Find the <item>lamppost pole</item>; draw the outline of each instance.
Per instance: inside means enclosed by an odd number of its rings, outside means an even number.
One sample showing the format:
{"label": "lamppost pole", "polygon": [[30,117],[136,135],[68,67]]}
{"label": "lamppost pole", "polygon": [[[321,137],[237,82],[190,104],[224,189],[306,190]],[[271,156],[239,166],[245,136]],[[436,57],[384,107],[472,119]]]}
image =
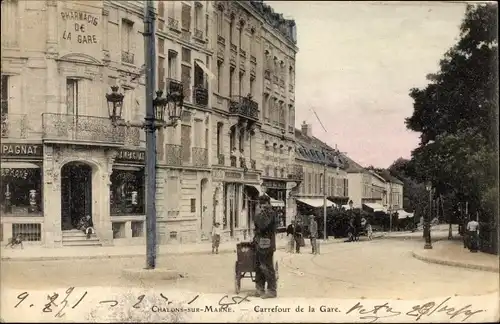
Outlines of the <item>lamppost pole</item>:
{"label": "lamppost pole", "polygon": [[326,183],[327,171],[326,154],[325,156],[325,160],[323,174],[323,185],[322,183],[323,189],[323,207],[324,229],[324,233],[323,238],[326,242],[327,236],[327,202]]}
{"label": "lamppost pole", "polygon": [[156,236],[156,208],[155,204],[156,188],[156,130],[154,125],[155,117],[155,110],[153,104],[154,92],[156,80],[155,71],[156,60],[155,41],[155,21],[154,4],[152,0],[147,0],[145,9],[144,24],[145,57],[146,109],[145,125],[146,137],[146,168],[145,172],[146,182],[146,238],[147,260],[146,269],[154,269],[156,266],[156,245],[157,241]]}
{"label": "lamppost pole", "polygon": [[424,224],[424,228],[425,242],[424,249],[432,249],[431,237],[430,232],[430,222],[432,211],[432,185],[430,182],[426,184],[426,188],[429,193],[429,207],[428,212],[425,218]]}
{"label": "lamppost pole", "polygon": [[163,96],[163,88],[157,91],[154,99],[155,77],[155,16],[153,0],[147,0],[144,15],[144,36],[145,48],[146,112],[144,121],[126,121],[122,119],[122,112],[124,95],[119,92],[119,86],[111,86],[112,92],[106,95],[111,123],[115,127],[131,127],[144,129],[146,133],[146,167],[145,171],[146,185],[145,195],[146,199],[146,250],[147,254],[146,269],[156,269],[156,248],[157,244],[156,233],[156,208],[155,204],[156,186],[156,167],[157,163],[156,146],[156,130],[172,126],[176,127],[182,113],[184,96],[182,85],[174,82],[168,83],[166,97]]}

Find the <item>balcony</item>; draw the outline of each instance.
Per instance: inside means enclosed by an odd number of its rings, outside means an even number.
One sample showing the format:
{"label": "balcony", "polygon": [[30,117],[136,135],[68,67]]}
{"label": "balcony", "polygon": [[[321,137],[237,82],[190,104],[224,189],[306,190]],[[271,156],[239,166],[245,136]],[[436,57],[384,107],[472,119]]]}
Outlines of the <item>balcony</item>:
{"label": "balcony", "polygon": [[295,181],[302,181],[304,178],[304,174],[303,167],[304,166],[295,164],[290,166],[290,170],[288,174],[288,179],[294,180]]}
{"label": "balcony", "polygon": [[250,62],[254,64],[256,64],[257,63],[256,58],[255,56],[251,55],[250,56]]}
{"label": "balcony", "polygon": [[230,50],[235,53],[237,52],[237,47],[236,45],[231,43],[230,46]]}
{"label": "balcony", "polygon": [[194,29],[194,38],[201,41],[205,41],[204,36],[204,35],[203,31],[198,29]]}
{"label": "balcony", "polygon": [[179,21],[171,17],[168,17],[168,25],[169,29],[179,32],[180,31],[179,26]]}
{"label": "balcony", "polygon": [[169,144],[165,144],[165,160],[167,165],[174,166],[180,166],[182,165],[182,161],[181,154],[182,147],[181,145]]}
{"label": "balcony", "polygon": [[109,118],[105,117],[87,116],[67,114],[45,113],[42,116],[42,127],[43,131],[42,138],[45,143],[78,143],[88,145],[92,145],[113,146],[111,147],[121,146],[125,143],[126,127],[113,127]]}
{"label": "balcony", "polygon": [[218,165],[220,165],[224,166],[225,164],[225,155],[221,154],[219,154],[218,157]]}
{"label": "balcony", "polygon": [[121,56],[121,58],[122,62],[130,64],[134,64],[134,54],[130,52],[124,51],[122,51]]}
{"label": "balcony", "polygon": [[294,85],[293,84],[289,84],[289,92],[292,92],[293,94],[294,90]]}
{"label": "balcony", "polygon": [[272,78],[272,80],[274,84],[278,84],[279,80],[279,78],[275,75],[273,75]]}
{"label": "balcony", "polygon": [[192,149],[192,160],[193,166],[196,166],[201,167],[208,166],[208,150],[204,148],[194,147]]}
{"label": "balcony", "polygon": [[280,78],[279,81],[279,86],[283,87],[284,88],[285,87],[285,83],[284,79]]}
{"label": "balcony", "polygon": [[196,105],[203,106],[207,106],[208,104],[208,99],[209,95],[208,94],[208,90],[204,88],[199,86],[195,86],[193,89],[193,103]]}
{"label": "balcony", "polygon": [[37,131],[32,127],[35,125],[39,126],[37,128],[41,125],[40,121],[36,122],[36,116],[29,116],[25,114],[2,114],[0,127],[1,131],[1,138],[24,139],[30,138],[36,136]]}
{"label": "balcony", "polygon": [[230,102],[229,113],[234,115],[238,115],[247,119],[258,121],[259,115],[258,103],[252,100],[248,97],[238,96],[233,96]]}
{"label": "balcony", "polygon": [[167,93],[169,93],[178,92],[183,93],[183,86],[182,82],[179,81],[174,79],[168,78],[166,80]]}

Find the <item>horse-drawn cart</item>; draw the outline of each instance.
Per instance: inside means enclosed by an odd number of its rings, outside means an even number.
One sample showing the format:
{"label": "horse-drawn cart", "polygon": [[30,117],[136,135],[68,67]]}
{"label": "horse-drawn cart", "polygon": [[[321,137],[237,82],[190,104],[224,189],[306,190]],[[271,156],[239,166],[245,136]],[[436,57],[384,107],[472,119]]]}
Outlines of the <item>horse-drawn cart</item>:
{"label": "horse-drawn cart", "polygon": [[[241,278],[250,278],[255,283],[256,261],[256,253],[255,244],[252,242],[243,242],[238,244],[237,245],[237,260],[235,263],[235,293],[239,294],[241,286]],[[278,264],[276,260],[275,265],[276,282],[279,278],[278,271]]]}

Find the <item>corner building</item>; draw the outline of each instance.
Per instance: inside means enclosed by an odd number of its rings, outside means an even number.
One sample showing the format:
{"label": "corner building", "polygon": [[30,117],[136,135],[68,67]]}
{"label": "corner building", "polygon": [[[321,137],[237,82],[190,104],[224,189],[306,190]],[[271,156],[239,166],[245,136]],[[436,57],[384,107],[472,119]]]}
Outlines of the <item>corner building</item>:
{"label": "corner building", "polygon": [[212,106],[212,161],[213,207],[214,219],[222,224],[224,239],[237,238],[245,239],[252,234],[256,200],[259,194],[267,193],[272,199],[272,203],[281,217],[280,227],[284,229],[293,208],[288,202],[292,171],[290,167],[294,160],[294,75],[295,57],[297,53],[295,23],[282,17],[260,1],[215,1],[214,6],[214,16],[212,28],[214,37],[214,54],[211,65],[214,76]]}
{"label": "corner building", "polygon": [[[70,245],[116,245],[145,244],[145,192],[144,188],[145,136],[141,129],[111,126],[105,94],[110,92],[110,86],[117,85],[125,96],[122,116],[126,121],[143,120],[145,111],[143,15],[144,1],[30,1],[8,0],[2,2],[1,123],[1,173],[0,194],[1,222],[0,239],[4,242],[14,235],[23,234],[27,243],[54,247]],[[183,114],[179,126],[160,130],[157,134],[157,198],[158,240],[160,244],[209,240],[213,221],[221,221],[226,239],[250,235],[256,196],[267,187],[275,205],[283,211],[283,224],[289,216],[287,194],[291,177],[290,161],[294,159],[293,69],[296,51],[295,25],[260,2],[155,1],[156,13],[157,88],[168,91],[182,85],[185,97]],[[91,215],[98,236],[86,241],[75,228],[79,217]]]}
{"label": "corner building", "polygon": [[[110,123],[105,95],[112,85],[119,85],[125,94],[123,117],[128,120],[144,118],[144,80],[140,71],[144,58],[142,30],[143,9],[141,2],[109,1],[22,1],[11,0],[2,2],[1,123],[1,182],[0,197],[2,242],[17,234],[24,234],[26,242],[48,246],[77,245],[112,245],[120,237],[124,243],[144,242],[144,167],[143,134],[137,129],[115,128]],[[99,237],[84,242],[75,228],[79,218],[90,214]]]}

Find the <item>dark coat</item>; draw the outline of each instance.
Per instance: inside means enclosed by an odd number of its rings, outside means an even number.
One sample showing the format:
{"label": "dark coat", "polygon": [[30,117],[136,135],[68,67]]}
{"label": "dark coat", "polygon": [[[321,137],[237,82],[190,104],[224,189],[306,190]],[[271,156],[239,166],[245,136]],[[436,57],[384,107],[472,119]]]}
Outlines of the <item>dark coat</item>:
{"label": "dark coat", "polygon": [[259,238],[267,238],[271,239],[271,248],[274,252],[276,248],[276,240],[277,220],[276,213],[270,208],[264,208],[260,213],[256,215],[254,219],[255,229],[255,234],[254,241],[257,242]]}

